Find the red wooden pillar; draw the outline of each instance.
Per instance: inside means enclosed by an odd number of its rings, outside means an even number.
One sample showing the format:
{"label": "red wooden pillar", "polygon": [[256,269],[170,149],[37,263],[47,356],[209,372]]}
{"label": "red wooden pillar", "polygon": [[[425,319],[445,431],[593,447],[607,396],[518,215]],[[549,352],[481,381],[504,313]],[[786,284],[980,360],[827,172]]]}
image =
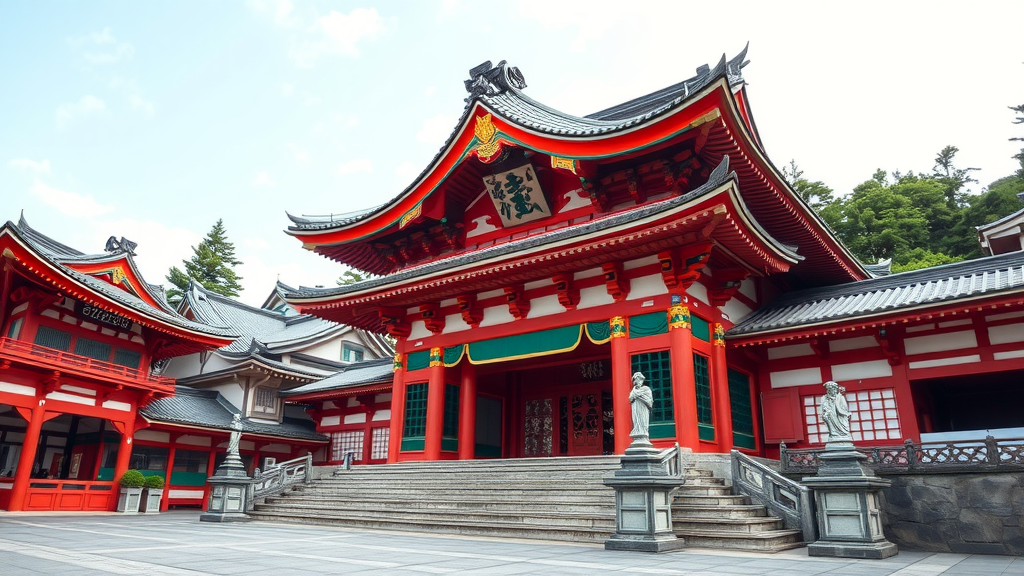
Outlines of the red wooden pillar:
{"label": "red wooden pillar", "polygon": [[169,508],[169,494],[171,479],[173,473],[174,461],[176,452],[176,448],[174,444],[175,438],[171,435],[171,444],[169,448],[165,480],[165,492],[160,504],[160,511],[167,511]]}
{"label": "red wooden pillar", "polygon": [[623,454],[631,442],[630,433],[632,426],[629,398],[631,386],[631,361],[627,346],[628,333],[624,318],[619,315],[610,319],[611,337],[610,348],[611,358],[614,442],[614,450],[616,454]]}
{"label": "red wooden pillar", "polygon": [[21,511],[24,505],[24,501],[31,476],[32,468],[35,460],[42,425],[45,420],[45,400],[41,400],[29,411],[18,407],[18,411],[27,420],[28,424],[23,442],[13,485],[11,497],[8,507],[8,511]]}
{"label": "red wooden pillar", "polygon": [[445,380],[445,369],[441,348],[435,347],[430,350],[430,360],[427,399],[427,407],[425,431],[424,458],[429,461],[440,460],[443,427]]}
{"label": "red wooden pillar", "polygon": [[731,402],[728,378],[728,370],[725,350],[724,327],[719,323],[714,324],[713,343],[711,355],[711,398],[713,409],[713,419],[715,434],[719,452],[727,453],[731,451],[733,446],[733,430],[731,414]]}
{"label": "red wooden pillar", "polygon": [[[693,364],[692,334],[688,307],[674,303],[668,311],[669,317],[670,362],[672,376],[673,414],[675,422],[676,440],[680,446],[697,451],[699,447],[698,415],[696,401],[696,393]],[[678,296],[672,295],[674,302]]]}
{"label": "red wooden pillar", "polygon": [[477,397],[476,388],[476,368],[466,357],[463,362],[461,371],[459,436],[458,443],[460,460],[470,460],[475,458],[476,401]]}
{"label": "red wooden pillar", "polygon": [[125,422],[113,422],[114,426],[121,434],[121,439],[119,444],[117,457],[113,474],[113,482],[118,482],[128,468],[132,450],[132,438],[134,434],[133,422],[127,421]]}
{"label": "red wooden pillar", "polygon": [[[406,396],[406,390],[404,378],[404,355],[397,352],[394,361],[394,372],[392,390],[390,425],[388,453],[388,463],[394,463],[398,462],[402,438],[404,419],[404,407]],[[398,345],[401,347],[401,340]]]}

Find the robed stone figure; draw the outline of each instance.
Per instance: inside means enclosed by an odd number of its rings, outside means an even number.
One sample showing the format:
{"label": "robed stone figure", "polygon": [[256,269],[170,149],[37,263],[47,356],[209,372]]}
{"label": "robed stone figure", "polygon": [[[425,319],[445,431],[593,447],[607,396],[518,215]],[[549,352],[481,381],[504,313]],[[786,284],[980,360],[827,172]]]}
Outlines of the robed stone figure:
{"label": "robed stone figure", "polygon": [[227,450],[227,454],[238,456],[239,454],[239,444],[242,431],[242,424],[240,414],[234,414],[232,420],[231,427],[232,431],[231,431]]}
{"label": "robed stone figure", "polygon": [[822,419],[825,423],[829,432],[828,444],[840,442],[852,443],[852,437],[850,433],[850,412],[844,393],[845,389],[834,381],[825,382],[826,394],[823,398],[820,406]]}
{"label": "robed stone figure", "polygon": [[653,405],[653,395],[651,389],[643,384],[647,378],[640,372],[635,372],[632,377],[633,388],[629,396],[633,426],[630,436],[635,442],[646,442],[649,438],[649,427],[650,415]]}

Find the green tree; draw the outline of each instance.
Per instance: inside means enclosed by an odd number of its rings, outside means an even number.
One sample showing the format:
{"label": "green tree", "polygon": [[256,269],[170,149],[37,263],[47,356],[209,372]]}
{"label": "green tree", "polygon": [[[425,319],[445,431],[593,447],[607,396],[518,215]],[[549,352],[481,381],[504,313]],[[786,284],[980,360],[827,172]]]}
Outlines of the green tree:
{"label": "green tree", "polygon": [[957,168],[954,164],[955,155],[960,151],[956,146],[946,146],[937,155],[933,169],[932,178],[943,186],[947,203],[950,208],[962,207],[966,205],[966,199],[969,194],[963,187],[969,183],[977,183],[978,181],[969,175],[973,171],[978,171],[978,168]]}
{"label": "green tree", "polygon": [[234,244],[228,241],[222,220],[218,219],[204,239],[196,246],[192,246],[193,256],[188,260],[183,260],[184,271],[173,265],[165,279],[174,286],[167,293],[169,301],[174,305],[181,300],[190,280],[196,281],[210,291],[229,297],[236,297],[243,289],[239,282],[242,278],[238,276],[234,270],[235,266],[242,264],[235,256]]}
{"label": "green tree", "polygon": [[[1022,148],[1013,158],[1017,160],[1019,164],[1019,167],[1015,175],[1019,178],[1024,178],[1024,148]],[[1024,124],[1024,104],[1021,105],[1010,107],[1016,114],[1016,116],[1012,122],[1014,124]],[[1024,137],[1011,137],[1010,141],[1024,141]]]}
{"label": "green tree", "polygon": [[796,164],[795,160],[791,160],[788,168],[784,167],[781,171],[793,189],[811,208],[820,213],[826,207],[834,202],[834,191],[821,181],[810,181],[803,176],[804,172]]}
{"label": "green tree", "polygon": [[346,269],[337,280],[336,282],[338,286],[344,286],[361,282],[369,278],[369,276],[357,271],[353,269]]}

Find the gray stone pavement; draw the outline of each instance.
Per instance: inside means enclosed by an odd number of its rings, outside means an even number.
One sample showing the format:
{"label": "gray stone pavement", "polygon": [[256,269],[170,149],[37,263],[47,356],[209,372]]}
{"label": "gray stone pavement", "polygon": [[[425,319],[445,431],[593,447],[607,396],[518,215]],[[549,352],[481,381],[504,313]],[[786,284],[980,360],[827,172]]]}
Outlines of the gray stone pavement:
{"label": "gray stone pavement", "polygon": [[955,576],[1024,576],[1024,558],[952,554],[937,554],[903,551],[894,558],[878,561],[809,558],[803,548],[770,555],[701,549],[691,549],[662,555],[606,551],[598,545],[392,532],[261,522],[234,524],[199,523],[198,512],[174,512],[153,516],[121,516],[109,514],[20,514],[0,512],[0,576],[72,575],[193,576],[214,575],[281,576],[315,574],[435,574],[536,575],[649,574],[701,576],[724,575],[755,576]]}

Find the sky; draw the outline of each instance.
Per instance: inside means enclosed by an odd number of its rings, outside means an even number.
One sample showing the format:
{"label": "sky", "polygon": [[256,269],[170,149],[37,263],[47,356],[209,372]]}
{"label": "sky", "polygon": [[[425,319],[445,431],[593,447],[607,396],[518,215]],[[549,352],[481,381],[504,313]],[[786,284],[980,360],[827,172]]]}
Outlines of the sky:
{"label": "sky", "polygon": [[568,113],[585,115],[678,82],[750,44],[744,76],[753,114],[769,157],[780,168],[794,158],[806,176],[845,194],[879,169],[930,172],[936,153],[946,145],[958,146],[957,165],[980,168],[973,191],[1013,172],[1024,125],[1014,125],[1010,106],[1024,103],[1024,45],[1018,40],[1024,2],[631,2],[528,0],[500,2],[436,1],[340,2],[287,0],[138,2],[134,1],[59,2],[2,0],[0,12],[0,221],[17,221],[21,210],[32,227],[84,252],[99,253],[111,235],[138,242],[136,262],[149,283],[162,283],[169,267],[180,264],[219,218],[242,263],[243,302],[260,305],[279,279],[290,285],[332,285],[344,267],[306,250],[284,231],[292,214],[342,213],[382,204],[399,194],[428,163],[453,129],[463,108],[468,70],[483,61],[506,60],[523,71],[531,98]]}

